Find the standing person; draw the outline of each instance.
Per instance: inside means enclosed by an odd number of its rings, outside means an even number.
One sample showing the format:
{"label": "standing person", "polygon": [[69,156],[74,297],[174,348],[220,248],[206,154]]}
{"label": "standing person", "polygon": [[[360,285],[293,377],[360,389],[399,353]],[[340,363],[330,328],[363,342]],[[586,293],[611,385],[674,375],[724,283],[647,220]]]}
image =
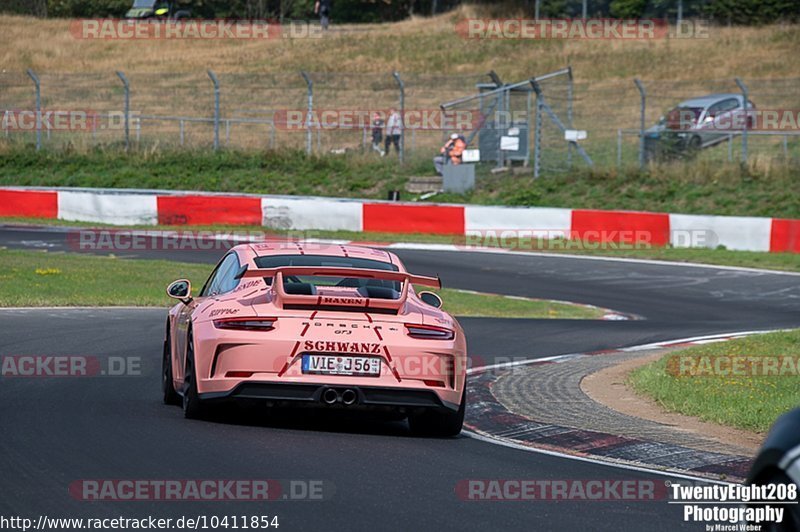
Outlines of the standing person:
{"label": "standing person", "polygon": [[399,154],[400,150],[400,145],[399,145],[403,127],[402,120],[400,116],[395,109],[391,108],[389,116],[386,125],[385,152],[387,154],[389,153],[391,144],[394,144],[397,153]]}
{"label": "standing person", "polygon": [[372,149],[377,152],[382,156],[386,155],[385,152],[381,147],[381,143],[383,139],[383,130],[385,123],[378,112],[373,114],[372,127]]}
{"label": "standing person", "polygon": [[327,30],[329,25],[330,15],[332,0],[316,0],[314,9],[314,13],[319,15],[322,29]]}

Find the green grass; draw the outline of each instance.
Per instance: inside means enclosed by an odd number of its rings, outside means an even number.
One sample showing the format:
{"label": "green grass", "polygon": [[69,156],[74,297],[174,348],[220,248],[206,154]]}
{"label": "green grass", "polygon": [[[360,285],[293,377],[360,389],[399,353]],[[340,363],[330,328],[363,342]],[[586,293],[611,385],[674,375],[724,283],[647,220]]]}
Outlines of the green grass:
{"label": "green grass", "polygon": [[[627,249],[623,247],[600,249],[595,245],[582,246],[580,242],[570,241],[552,242],[550,249],[533,251],[640,259],[765,269],[779,271],[800,272],[800,262],[796,253],[770,253],[697,248],[674,248],[668,247],[644,249]],[[338,239],[369,242],[406,242],[436,244],[464,244],[464,237],[423,234],[402,234],[338,231],[281,231],[269,230],[269,234],[284,235],[299,239],[315,238],[324,239]],[[246,233],[266,234],[265,228],[260,226],[240,226],[218,225],[214,226],[134,226],[130,228],[146,229],[208,231],[234,231]],[[0,217],[0,223],[65,226],[70,227],[112,227],[101,224],[45,219],[13,217]]]}
{"label": "green grass", "polygon": [[704,420],[748,430],[762,432],[767,430],[777,417],[789,410],[800,406],[800,389],[798,372],[788,371],[781,375],[742,376],[704,375],[699,376],[685,375],[680,370],[680,357],[745,356],[751,357],[784,356],[800,357],[800,329],[795,331],[772,333],[694,347],[664,357],[657,361],[637,369],[630,374],[628,381],[635,391],[654,399],[667,410],[698,417]]}
{"label": "green grass", "polygon": [[582,319],[601,319],[606,310],[595,307],[584,306],[562,302],[512,297],[494,294],[479,293],[454,289],[443,288],[437,291],[444,302],[443,309],[458,316],[471,317],[504,317],[527,318]]}
{"label": "green grass", "polygon": [[[267,152],[207,151],[166,151],[121,153],[117,150],[35,152],[28,147],[2,147],[0,141],[0,186],[15,185],[171,189],[242,193],[309,195],[385,199],[389,190],[401,190],[405,200],[418,197],[403,191],[409,177],[433,175],[429,157],[410,157],[406,166],[399,166],[396,160],[365,155],[343,155],[307,156],[300,151],[284,150]],[[636,168],[577,170],[566,175],[535,180],[530,175],[490,174],[488,165],[479,166],[476,190],[464,195],[438,194],[427,201],[526,206],[544,206],[577,208],[643,210],[662,212],[800,218],[800,195],[787,193],[800,187],[800,167],[789,163],[743,168],[736,164],[708,163],[664,165],[643,173]]]}
{"label": "green grass", "polygon": [[[212,270],[212,265],[201,265],[158,260],[133,260],[114,257],[88,256],[72,254],[0,249],[0,307],[61,306],[167,306],[172,301],[164,294],[167,283],[179,278],[188,278],[198,290]],[[443,289],[439,292],[445,303],[444,308],[452,314],[462,316],[597,319],[603,316],[603,309],[553,301],[513,298],[499,295],[472,293],[451,289]]]}

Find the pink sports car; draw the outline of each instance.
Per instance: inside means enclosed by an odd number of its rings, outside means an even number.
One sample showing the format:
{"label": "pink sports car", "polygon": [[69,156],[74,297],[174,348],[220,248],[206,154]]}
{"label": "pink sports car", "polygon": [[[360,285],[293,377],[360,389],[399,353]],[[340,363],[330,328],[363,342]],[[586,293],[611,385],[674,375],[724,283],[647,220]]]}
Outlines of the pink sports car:
{"label": "pink sports car", "polygon": [[181,301],[169,310],[164,344],[162,382],[164,403],[182,404],[186,418],[202,417],[209,404],[229,400],[255,401],[267,406],[307,405],[323,408],[383,410],[406,416],[414,433],[441,436],[457,435],[462,428],[466,399],[466,342],[462,328],[454,318],[441,309],[441,299],[433,292],[416,292],[415,286],[441,287],[439,279],[409,274],[396,255],[382,250],[353,246],[276,242],[237,245],[227,252],[197,295],[192,297],[190,281],[182,279],[169,284],[167,295]]}

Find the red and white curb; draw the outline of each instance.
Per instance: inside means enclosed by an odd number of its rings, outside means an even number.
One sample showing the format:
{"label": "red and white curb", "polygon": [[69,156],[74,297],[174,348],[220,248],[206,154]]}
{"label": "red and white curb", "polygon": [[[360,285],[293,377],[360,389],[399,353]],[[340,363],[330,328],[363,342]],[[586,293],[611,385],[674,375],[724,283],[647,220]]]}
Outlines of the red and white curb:
{"label": "red and white curb", "polygon": [[648,245],[683,247],[725,247],[732,250],[800,253],[800,220],[765,217],[724,216],[541,207],[521,207],[395,202],[317,197],[267,196],[202,192],[149,190],[16,187],[0,187],[0,216],[34,217],[118,225],[203,225],[224,224],[258,226],[282,230],[341,230],[379,233],[452,235],[479,242],[501,238],[506,234],[511,238],[568,238],[573,240],[611,243],[636,241],[633,235],[646,235]]}
{"label": "red and white curb", "polygon": [[[534,359],[521,360],[471,368],[467,372],[470,377],[470,403],[476,416],[468,422],[463,434],[485,442],[519,450],[658,475],[708,482],[729,483],[719,478],[742,479],[749,465],[749,458],[703,452],[655,442],[641,441],[592,431],[542,424],[509,411],[491,394],[493,380],[516,367],[568,362],[581,358],[618,353],[637,352],[729,341],[750,336],[776,332],[781,330],[756,330],[690,337],[603,351],[565,354]],[[649,453],[655,453],[662,462],[657,465],[647,463]],[[594,452],[593,443],[604,452],[605,456]],[[676,457],[672,464],[666,466],[663,460]],[[576,451],[574,447],[579,439],[582,443],[581,450]],[[616,452],[608,453],[608,447],[613,447]],[[536,436],[535,441],[530,438],[531,433]],[[692,467],[680,465],[692,463]]]}

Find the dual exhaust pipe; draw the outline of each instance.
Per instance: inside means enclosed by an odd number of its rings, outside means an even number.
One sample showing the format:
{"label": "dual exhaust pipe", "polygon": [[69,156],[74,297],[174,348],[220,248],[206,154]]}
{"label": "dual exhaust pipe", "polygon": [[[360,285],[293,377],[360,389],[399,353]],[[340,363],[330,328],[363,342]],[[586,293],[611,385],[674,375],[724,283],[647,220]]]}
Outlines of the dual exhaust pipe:
{"label": "dual exhaust pipe", "polygon": [[323,403],[330,405],[340,402],[346,406],[354,405],[357,402],[358,396],[354,389],[345,389],[341,394],[333,388],[328,388],[323,391],[321,398]]}

